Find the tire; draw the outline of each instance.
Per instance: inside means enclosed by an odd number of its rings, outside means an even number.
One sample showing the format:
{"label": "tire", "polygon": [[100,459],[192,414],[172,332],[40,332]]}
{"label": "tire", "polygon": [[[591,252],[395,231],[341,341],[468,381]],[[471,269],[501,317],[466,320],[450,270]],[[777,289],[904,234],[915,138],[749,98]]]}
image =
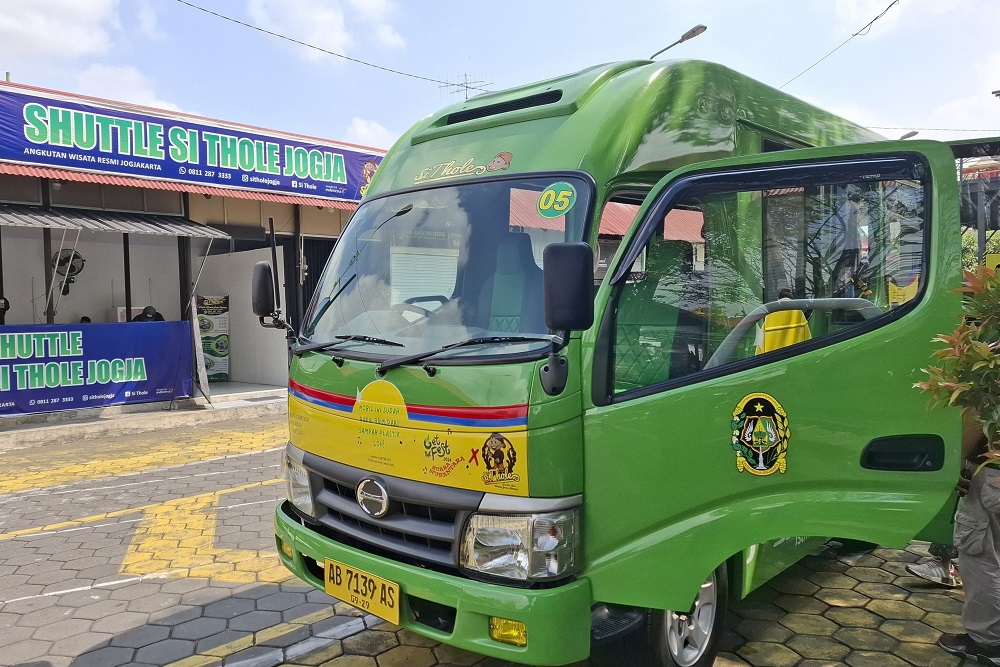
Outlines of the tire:
{"label": "tire", "polygon": [[651,615],[650,642],[656,665],[663,667],[711,667],[714,663],[726,615],[728,599],[728,578],[726,565],[724,563],[714,571],[702,585],[691,610],[685,614],[669,610],[656,611]]}
{"label": "tire", "polygon": [[840,544],[840,550],[845,552],[852,553],[868,552],[878,548],[879,544],[859,540],[835,538],[834,541]]}

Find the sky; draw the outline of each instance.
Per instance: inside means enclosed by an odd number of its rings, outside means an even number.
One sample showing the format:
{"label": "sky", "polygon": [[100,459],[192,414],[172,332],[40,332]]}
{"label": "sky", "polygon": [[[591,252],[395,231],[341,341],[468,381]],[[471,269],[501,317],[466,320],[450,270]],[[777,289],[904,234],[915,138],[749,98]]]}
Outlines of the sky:
{"label": "sky", "polygon": [[[698,23],[709,27],[701,36],[673,47],[657,59],[690,58],[717,62],[894,138],[915,129],[921,139],[961,139],[1000,135],[1000,77],[1000,3],[996,0],[628,0],[549,0],[489,2],[438,0],[194,0],[190,3],[255,27],[318,47],[310,48],[201,11],[180,0],[3,0],[0,16],[0,75],[8,71],[13,82],[150,106],[283,131],[385,149],[418,120],[467,96],[459,82],[494,91],[574,72],[599,63],[647,58]],[[856,35],[879,14],[868,30]]]}

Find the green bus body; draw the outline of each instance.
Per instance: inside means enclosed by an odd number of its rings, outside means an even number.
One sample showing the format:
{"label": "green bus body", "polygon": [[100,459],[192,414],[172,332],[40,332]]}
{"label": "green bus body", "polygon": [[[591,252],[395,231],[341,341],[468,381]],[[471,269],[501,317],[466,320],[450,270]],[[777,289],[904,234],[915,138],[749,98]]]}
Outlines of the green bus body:
{"label": "green bus body", "polygon": [[[307,469],[310,492],[321,504],[354,503],[358,470],[408,493],[444,493],[464,470],[481,464],[474,452],[500,451],[490,444],[500,407],[523,406],[523,423],[503,439],[510,475],[481,472],[497,492],[476,488],[471,475],[455,493],[487,494],[492,514],[577,508],[579,549],[571,574],[549,584],[512,583],[384,549],[381,519],[345,519],[344,533],[283,503],[274,522],[283,563],[300,578],[323,590],[327,559],[398,584],[400,625],[433,639],[472,651],[528,664],[555,665],[585,659],[590,651],[592,606],[601,603],[658,610],[688,610],[706,578],[725,564],[732,594],[741,597],[831,536],[902,547],[936,518],[947,520],[952,487],[958,475],[960,419],[956,411],[929,411],[926,398],[912,387],[931,355],[934,335],[952,329],[960,312],[960,245],[954,159],[948,147],[934,142],[894,142],[723,67],[699,61],[634,61],[594,67],[576,74],[467,100],[417,123],[390,151],[367,190],[365,202],[449,184],[556,173],[586,205],[586,241],[596,252],[605,235],[598,222],[609,201],[632,202],[638,210],[595,294],[593,326],[572,334],[559,352],[569,369],[565,389],[549,394],[539,372],[552,359],[531,347],[510,360],[472,355],[461,363],[428,360],[375,373],[380,362],[400,353],[387,346],[294,355],[290,371],[290,450]],[[655,231],[642,251],[634,240],[675,187],[696,193],[706,220],[731,206],[739,216],[760,220],[763,196],[798,187],[785,176],[772,187],[749,187],[719,198],[699,183],[747,170],[764,176],[771,169],[886,159],[913,162],[912,178],[858,172],[857,182],[883,179],[875,198],[889,189],[884,183],[923,183],[920,288],[899,308],[880,303],[883,287],[867,298],[888,313],[878,324],[850,330],[861,318],[838,310],[824,319],[831,328],[807,344],[730,364],[682,376],[643,381],[644,363],[634,377],[617,370],[628,353],[608,346],[642,278],[624,278],[628,253],[650,264],[663,235]],[[943,443],[943,459],[918,471],[887,464],[862,465],[863,450],[875,440],[914,436]],[[780,466],[761,451],[736,455],[741,428],[787,448]],[[706,315],[709,353],[718,346],[745,311]],[[492,617],[524,623],[527,646],[498,642],[489,636]],[[670,347],[646,326],[641,354]],[[453,554],[461,549],[463,510],[457,510]],[[399,452],[411,441],[418,443],[420,463]],[[761,244],[737,228],[733,236],[750,248]],[[413,475],[385,473],[394,465],[411,466]],[[873,253],[878,239],[871,222],[865,230]],[[418,412],[437,426],[415,427]],[[387,466],[368,469],[361,461],[371,459]],[[451,417],[473,429],[464,435]],[[397,211],[401,224],[416,213]],[[752,413],[775,408],[767,420]]]}

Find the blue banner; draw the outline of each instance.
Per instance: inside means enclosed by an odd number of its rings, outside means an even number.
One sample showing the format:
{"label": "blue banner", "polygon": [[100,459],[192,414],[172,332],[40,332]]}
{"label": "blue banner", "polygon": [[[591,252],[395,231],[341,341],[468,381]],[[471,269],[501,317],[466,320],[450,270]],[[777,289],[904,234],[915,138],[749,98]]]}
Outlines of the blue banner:
{"label": "blue banner", "polygon": [[136,112],[128,109],[13,91],[0,85],[0,160],[226,187],[359,201],[381,161],[383,155],[358,151],[332,144],[322,144],[225,125],[212,125],[210,121]]}
{"label": "blue banner", "polygon": [[162,401],[193,396],[191,326],[186,322],[124,323],[62,325],[0,326],[0,416],[99,407],[118,404]]}

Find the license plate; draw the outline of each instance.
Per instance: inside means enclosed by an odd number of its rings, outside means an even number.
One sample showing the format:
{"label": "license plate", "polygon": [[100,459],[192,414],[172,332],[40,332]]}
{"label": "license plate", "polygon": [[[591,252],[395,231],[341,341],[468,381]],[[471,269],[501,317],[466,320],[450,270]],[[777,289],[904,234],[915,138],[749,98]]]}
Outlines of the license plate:
{"label": "license plate", "polygon": [[399,624],[400,589],[398,584],[327,558],[325,562],[325,592],[330,595],[357,608],[397,625]]}

